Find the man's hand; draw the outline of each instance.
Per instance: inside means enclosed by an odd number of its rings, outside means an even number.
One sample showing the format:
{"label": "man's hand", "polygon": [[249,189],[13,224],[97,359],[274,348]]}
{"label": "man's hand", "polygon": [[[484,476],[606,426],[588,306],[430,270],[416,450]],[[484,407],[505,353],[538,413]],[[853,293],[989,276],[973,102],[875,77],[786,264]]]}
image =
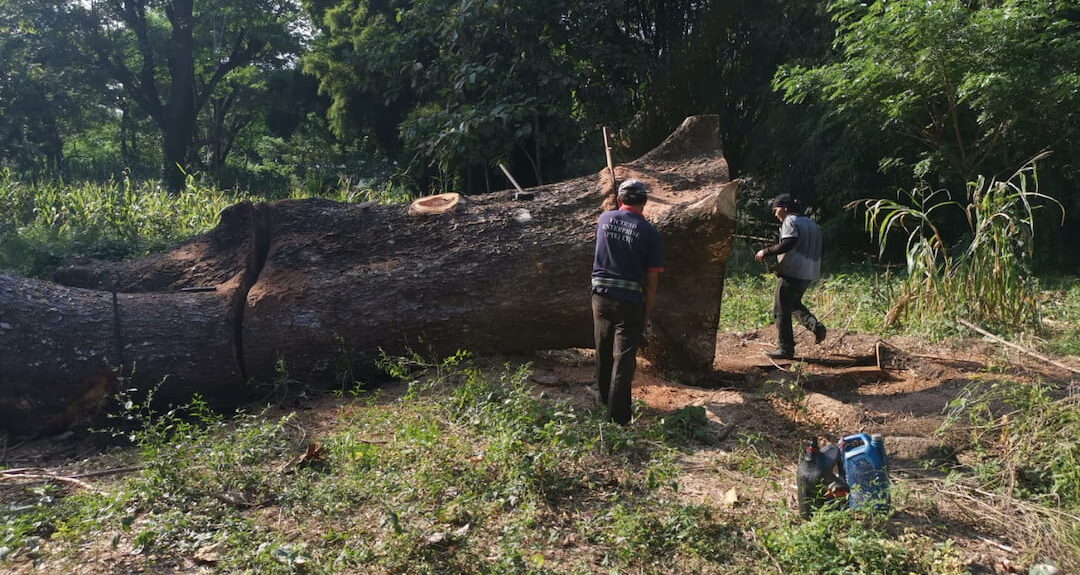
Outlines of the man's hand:
{"label": "man's hand", "polygon": [[757,251],[754,256],[756,260],[760,262],[763,261],[766,256],[765,250],[763,249],[758,251]]}

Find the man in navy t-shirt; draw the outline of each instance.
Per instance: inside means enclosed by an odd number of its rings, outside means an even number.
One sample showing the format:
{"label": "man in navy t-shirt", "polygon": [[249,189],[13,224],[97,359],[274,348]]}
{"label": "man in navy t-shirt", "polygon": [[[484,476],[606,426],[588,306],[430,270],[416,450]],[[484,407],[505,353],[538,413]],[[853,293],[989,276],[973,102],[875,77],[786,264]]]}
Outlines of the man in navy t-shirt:
{"label": "man in navy t-shirt", "polygon": [[649,320],[662,267],[661,243],[659,233],[643,216],[642,211],[647,201],[648,188],[639,180],[631,179],[623,182],[618,189],[619,209],[604,212],[599,218],[596,231],[596,245],[592,276],[592,304],[596,350],[596,375],[600,398],[606,403],[611,420],[624,425],[631,420],[631,384],[636,366],[636,353]]}

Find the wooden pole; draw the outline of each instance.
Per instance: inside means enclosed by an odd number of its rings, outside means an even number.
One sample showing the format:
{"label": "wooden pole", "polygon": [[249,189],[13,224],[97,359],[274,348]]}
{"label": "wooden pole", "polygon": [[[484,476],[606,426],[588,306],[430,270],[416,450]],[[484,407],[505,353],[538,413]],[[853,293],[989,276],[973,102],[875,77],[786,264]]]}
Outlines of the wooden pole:
{"label": "wooden pole", "polygon": [[604,146],[608,171],[611,177],[613,186],[617,186],[611,153],[611,149],[609,143],[608,132],[606,127],[602,128]]}
{"label": "wooden pole", "polygon": [[506,167],[500,162],[498,166],[516,190],[515,199],[531,199],[531,194],[526,193],[514,178]]}

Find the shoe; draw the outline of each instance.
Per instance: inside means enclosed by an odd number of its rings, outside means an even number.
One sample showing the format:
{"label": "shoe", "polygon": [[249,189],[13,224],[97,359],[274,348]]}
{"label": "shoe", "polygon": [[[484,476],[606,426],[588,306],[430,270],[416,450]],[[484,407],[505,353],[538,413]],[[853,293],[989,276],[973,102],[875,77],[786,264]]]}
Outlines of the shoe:
{"label": "shoe", "polygon": [[815,343],[820,344],[826,339],[827,329],[822,323],[817,323],[813,332],[815,337]]}
{"label": "shoe", "polygon": [[770,351],[764,352],[767,357],[774,359],[792,359],[794,355],[793,351],[785,350],[781,348],[778,348]]}

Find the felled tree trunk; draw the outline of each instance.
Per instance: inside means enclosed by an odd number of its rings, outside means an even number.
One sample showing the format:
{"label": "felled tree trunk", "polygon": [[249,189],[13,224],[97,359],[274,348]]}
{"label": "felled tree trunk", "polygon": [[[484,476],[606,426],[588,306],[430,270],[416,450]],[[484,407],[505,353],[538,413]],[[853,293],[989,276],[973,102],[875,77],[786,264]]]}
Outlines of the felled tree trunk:
{"label": "felled tree trunk", "polygon": [[[604,173],[528,190],[530,201],[506,192],[462,198],[451,211],[413,214],[405,206],[351,205],[316,199],[235,205],[224,212],[219,227],[168,252],[136,261],[71,266],[57,271],[56,280],[66,286],[0,275],[0,424],[19,431],[55,429],[94,417],[120,386],[143,390],[158,386],[156,398],[177,403],[198,392],[218,406],[242,401],[249,380],[272,382],[285,368],[290,380],[321,387],[351,383],[375,373],[374,362],[382,352],[392,355],[411,350],[424,354],[509,352],[593,346],[589,285],[596,217],[613,184]],[[637,161],[615,167],[617,179],[640,178],[654,190],[644,213],[662,233],[665,264],[653,318],[654,334],[643,355],[669,372],[702,373],[712,365],[721,293],[734,218],[735,194],[719,144],[716,117],[691,117],[662,145]]]}

